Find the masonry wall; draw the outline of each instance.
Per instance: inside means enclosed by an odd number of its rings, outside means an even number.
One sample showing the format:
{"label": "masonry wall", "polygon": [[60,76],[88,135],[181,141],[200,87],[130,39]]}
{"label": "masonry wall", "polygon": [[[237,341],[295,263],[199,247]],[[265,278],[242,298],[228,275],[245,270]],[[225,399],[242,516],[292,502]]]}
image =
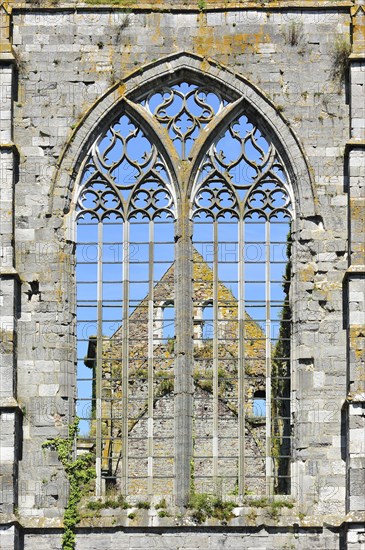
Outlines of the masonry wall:
{"label": "masonry wall", "polygon": [[[119,527],[92,535],[93,549],[108,546],[140,548],[168,543],[171,548],[261,547],[266,548],[364,548],[364,495],[363,488],[365,451],[364,326],[364,177],[365,151],[363,93],[364,86],[364,7],[348,2],[257,5],[231,5],[226,8],[214,2],[200,12],[195,5],[135,5],[129,10],[71,3],[47,7],[11,2],[1,6],[1,52],[0,61],[2,102],[1,131],[1,294],[2,304],[1,423],[0,442],[2,467],[0,500],[1,548],[60,548],[60,528],[67,497],[67,483],[55,453],[42,451],[42,443],[48,438],[67,434],[67,426],[74,413],[75,379],[75,289],[72,222],[69,214],[74,165],[64,170],[56,182],[56,172],[73,141],[87,132],[82,118],[101,107],[101,98],[114,85],[114,95],[123,95],[127,76],[134,71],[136,80],[143,84],[146,66],[151,63],[157,75],[166,57],[183,51],[192,56],[193,69],[218,75],[232,83],[237,75],[256,86],[264,101],[273,106],[305,158],[312,194],[297,180],[295,188],[299,190],[293,249],[294,282],[292,292],[295,301],[292,422],[294,427],[293,483],[296,506],[292,516],[280,520],[281,527],[254,527],[254,531],[237,533],[221,525],[219,533],[202,527],[188,535],[180,527],[172,534],[148,531],[151,520],[140,521],[145,527],[141,534]],[[349,67],[336,60],[336,43],[350,44],[350,31],[353,44]],[[86,525],[78,537],[78,549],[91,545]],[[238,523],[246,526],[248,520],[240,516]]]}

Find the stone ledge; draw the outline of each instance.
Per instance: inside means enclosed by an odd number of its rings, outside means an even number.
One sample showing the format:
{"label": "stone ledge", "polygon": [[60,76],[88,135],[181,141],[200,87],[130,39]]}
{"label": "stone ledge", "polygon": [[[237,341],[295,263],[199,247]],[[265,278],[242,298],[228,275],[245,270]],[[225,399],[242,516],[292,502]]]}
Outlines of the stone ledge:
{"label": "stone ledge", "polygon": [[9,412],[15,412],[19,414],[23,415],[23,412],[21,407],[16,399],[11,397],[11,398],[4,399],[0,404],[0,413],[8,411]]}
{"label": "stone ledge", "polygon": [[346,271],[344,275],[345,280],[346,279],[351,278],[351,276],[363,276],[365,279],[365,265],[359,264],[358,265],[354,264],[349,267]]}
{"label": "stone ledge", "polygon": [[12,151],[12,150],[17,152],[17,146],[12,142],[8,142],[6,143],[0,143],[0,152],[3,151]]}
{"label": "stone ledge", "polygon": [[[4,279],[6,278],[10,279],[14,279],[20,282],[21,282],[19,274],[15,268],[9,267],[0,267],[0,279]],[[1,146],[0,149],[1,151]]]}
{"label": "stone ledge", "polygon": [[[263,528],[283,530],[282,529],[320,530],[324,528],[338,529],[345,524],[349,524],[363,521],[363,512],[350,513],[345,518],[341,516],[330,516],[321,519],[310,516],[301,519],[293,514],[287,522],[284,518],[272,519],[264,518],[265,513],[257,514],[256,520],[250,520],[242,516],[227,522],[211,518],[199,524],[187,518],[178,518],[172,514],[171,517],[160,518],[156,515],[148,515],[147,511],[138,510],[145,513],[133,519],[127,517],[135,508],[131,508],[118,516],[117,510],[112,510],[116,513],[109,515],[105,514],[100,517],[82,518],[76,528],[76,532],[81,532],[99,530],[105,531],[123,529],[133,530],[146,529],[150,532],[157,532],[162,529],[173,532],[179,530],[185,531],[206,529],[213,530],[225,528],[230,532],[241,531],[246,528],[251,533]],[[30,516],[16,519],[23,530],[33,530],[42,529],[46,530],[63,529],[63,522],[61,518],[51,518]],[[9,522],[12,522],[9,515]]]}
{"label": "stone ledge", "polygon": [[90,0],[86,2],[79,2],[75,1],[55,3],[49,0],[45,0],[42,5],[35,6],[33,2],[21,2],[16,0],[10,1],[13,10],[21,11],[24,10],[35,12],[46,10],[51,11],[69,10],[71,9],[96,11],[109,9],[115,11],[123,11],[131,9],[138,11],[165,11],[172,12],[176,11],[183,12],[187,11],[192,12],[203,13],[222,10],[226,11],[235,10],[243,11],[248,9],[269,10],[306,9],[310,10],[314,9],[325,9],[332,10],[336,8],[351,9],[354,5],[353,1],[346,0],[335,0],[331,1],[325,0],[289,0],[291,1],[279,0],[270,1],[251,0],[243,3],[235,1],[219,2],[212,0],[207,0],[205,9],[199,9],[196,2],[183,3],[179,1],[173,2],[139,2],[135,1],[121,0],[120,4],[113,3],[106,0],[102,3],[97,1]]}
{"label": "stone ledge", "polygon": [[348,59],[351,61],[365,61],[365,52],[363,53],[351,53]]}
{"label": "stone ledge", "polygon": [[16,61],[12,51],[6,50],[8,51],[0,51],[0,63],[5,62],[8,64],[9,63],[15,63]]}
{"label": "stone ledge", "polygon": [[350,404],[354,404],[365,403],[365,393],[352,393],[348,394],[345,402],[349,405]]}
{"label": "stone ledge", "polygon": [[353,138],[346,142],[345,147],[345,154],[348,154],[350,150],[356,148],[361,149],[365,149],[365,140]]}

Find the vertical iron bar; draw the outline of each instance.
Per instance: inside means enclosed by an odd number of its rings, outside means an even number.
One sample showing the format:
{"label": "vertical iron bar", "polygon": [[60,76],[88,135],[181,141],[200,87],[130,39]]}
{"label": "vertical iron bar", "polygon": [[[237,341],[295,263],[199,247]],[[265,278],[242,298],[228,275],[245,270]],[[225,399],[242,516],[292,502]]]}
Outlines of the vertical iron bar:
{"label": "vertical iron bar", "polygon": [[130,240],[129,232],[130,228],[129,221],[125,221],[124,225],[123,240],[123,318],[122,341],[122,429],[122,493],[125,497],[128,493],[128,401],[129,347],[129,238]]}
{"label": "vertical iron bar", "polygon": [[266,349],[265,353],[266,359],[266,492],[267,496],[272,496],[272,475],[271,430],[271,408],[272,410],[271,403],[271,348],[271,316],[270,303],[271,299],[270,286],[270,222],[266,219],[265,226],[265,238],[266,250],[265,273],[265,319],[266,341]]}
{"label": "vertical iron bar", "polygon": [[245,405],[245,352],[245,276],[244,253],[244,220],[240,219],[238,223],[238,245],[239,249],[238,268],[238,342],[239,346],[238,369],[238,411],[239,433],[239,446],[238,469],[238,492],[240,499],[243,499],[245,492]]}
{"label": "vertical iron bar", "polygon": [[218,315],[219,311],[218,302],[219,297],[218,294],[218,222],[215,220],[213,224],[213,434],[213,482],[214,490],[217,491],[218,473],[218,408],[219,404],[218,399],[219,386],[218,373],[218,354],[219,350],[218,343]]}
{"label": "vertical iron bar", "polygon": [[100,497],[102,493],[101,467],[102,451],[102,405],[101,401],[102,395],[102,368],[103,346],[103,311],[102,309],[103,295],[103,225],[99,220],[98,225],[98,237],[97,260],[97,357],[95,379],[96,419],[96,496]]}
{"label": "vertical iron bar", "polygon": [[154,375],[153,370],[153,322],[154,300],[154,227],[154,222],[150,220],[149,225],[149,289],[148,312],[148,475],[148,492],[149,496],[153,497],[153,382],[154,384],[153,375]]}

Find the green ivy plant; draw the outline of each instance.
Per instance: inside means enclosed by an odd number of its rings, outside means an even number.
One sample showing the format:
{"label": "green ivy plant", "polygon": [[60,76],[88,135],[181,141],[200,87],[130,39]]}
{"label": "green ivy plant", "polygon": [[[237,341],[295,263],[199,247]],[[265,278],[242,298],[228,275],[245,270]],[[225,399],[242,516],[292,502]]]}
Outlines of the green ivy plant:
{"label": "green ivy plant", "polygon": [[76,417],[73,423],[69,425],[68,434],[68,438],[56,438],[45,441],[42,445],[43,448],[48,448],[57,452],[59,460],[63,466],[67,478],[69,482],[69,498],[65,509],[63,521],[64,525],[64,530],[62,540],[62,550],[74,550],[76,538],[75,531],[76,526],[80,519],[78,511],[78,506],[82,497],[88,490],[90,481],[94,479],[96,475],[94,466],[95,458],[92,453],[87,453],[75,458],[74,457],[74,442],[79,430],[79,418]]}

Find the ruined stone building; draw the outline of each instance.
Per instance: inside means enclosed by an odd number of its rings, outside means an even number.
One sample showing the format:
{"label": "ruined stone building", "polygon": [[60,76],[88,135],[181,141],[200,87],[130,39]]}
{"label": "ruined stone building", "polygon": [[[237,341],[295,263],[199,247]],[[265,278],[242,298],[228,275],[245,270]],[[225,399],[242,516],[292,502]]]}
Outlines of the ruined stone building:
{"label": "ruined stone building", "polygon": [[135,548],[203,548],[358,550],[365,548],[365,103],[365,9],[361,0],[249,2],[88,0],[10,1],[0,3],[0,257],[1,357],[0,374],[0,550]]}
{"label": "ruined stone building", "polygon": [[[129,462],[130,494],[146,500],[156,493],[168,499],[173,493],[174,463],[174,400],[174,357],[175,337],[172,317],[164,320],[171,337],[164,338],[163,313],[174,300],[174,265],[172,265],[154,288],[156,307],[154,326],[154,363],[153,367],[154,389],[149,403],[148,380],[148,303],[151,296],[146,296],[130,316],[129,347],[129,383],[133,401],[128,404]],[[213,427],[210,423],[213,415],[213,356],[212,319],[203,320],[203,310],[209,308],[213,298],[213,273],[196,249],[193,253],[194,260],[193,281],[193,298],[195,305],[195,314],[193,358],[194,400],[196,409],[194,413],[194,486],[201,493],[214,492],[210,446]],[[238,304],[232,293],[220,282],[218,289],[220,300],[225,300],[226,307],[221,312],[221,331],[218,350],[221,367],[218,374],[218,405],[220,452],[224,457],[220,474],[219,489],[222,493],[234,495],[237,490],[238,476],[238,382],[237,371],[238,349],[237,341],[238,323]],[[246,445],[251,451],[246,459],[246,493],[265,495],[265,411],[259,408],[265,406],[255,396],[265,395],[265,335],[261,328],[247,316],[246,328],[247,338],[246,357],[253,359],[247,372],[248,384],[245,392],[246,430]],[[124,415],[122,385],[123,331],[121,326],[103,345],[102,392],[103,476],[107,484],[121,488],[123,445],[121,437]],[[156,479],[152,487],[148,487],[148,420],[149,406],[154,409],[154,433],[161,437],[155,437],[154,452]],[[95,376],[97,349],[97,337],[90,337],[86,364],[94,369]],[[95,434],[95,421],[91,429],[89,440],[93,441]]]}

